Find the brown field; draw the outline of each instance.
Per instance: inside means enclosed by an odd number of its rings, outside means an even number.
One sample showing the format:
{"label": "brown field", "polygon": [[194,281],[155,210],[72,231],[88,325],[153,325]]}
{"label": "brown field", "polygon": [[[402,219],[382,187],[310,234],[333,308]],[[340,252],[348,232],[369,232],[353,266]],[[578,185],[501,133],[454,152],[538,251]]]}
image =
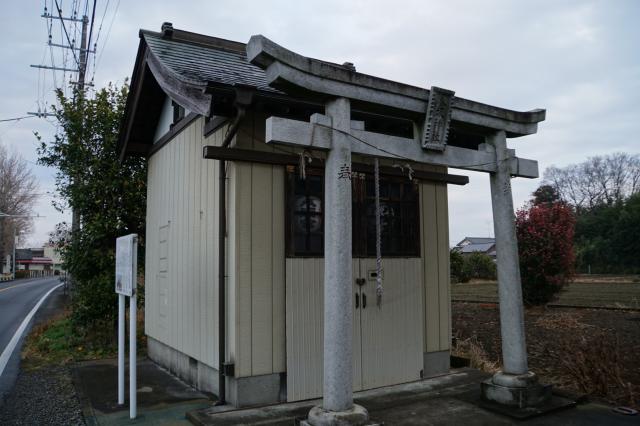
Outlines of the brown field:
{"label": "brown field", "polygon": [[[549,306],[567,306],[624,309],[640,310],[640,277],[628,275],[623,276],[615,275],[578,275],[573,282],[566,287],[559,295],[556,301]],[[452,301],[469,302],[497,302],[497,283],[493,281],[473,281],[469,283],[452,284]]]}
{"label": "brown field", "polygon": [[[525,311],[525,325],[530,369],[540,376],[542,381],[578,395],[587,395],[617,405],[640,407],[640,311],[555,307],[553,308],[530,308]],[[473,366],[489,371],[500,368],[501,346],[498,306],[493,303],[468,303],[454,302],[452,306],[453,322],[453,334],[458,342],[459,350],[454,347],[453,353],[473,359]]]}
{"label": "brown field", "polygon": [[[525,309],[525,321],[530,368],[540,376],[542,381],[577,394],[586,394],[613,404],[639,407],[640,400],[640,278],[636,276],[580,275],[564,289],[555,302],[550,304],[551,308],[542,307]],[[501,346],[497,300],[497,282],[478,281],[464,284],[452,284],[453,333],[461,345],[453,351],[474,359],[475,366],[491,371],[500,367]]]}

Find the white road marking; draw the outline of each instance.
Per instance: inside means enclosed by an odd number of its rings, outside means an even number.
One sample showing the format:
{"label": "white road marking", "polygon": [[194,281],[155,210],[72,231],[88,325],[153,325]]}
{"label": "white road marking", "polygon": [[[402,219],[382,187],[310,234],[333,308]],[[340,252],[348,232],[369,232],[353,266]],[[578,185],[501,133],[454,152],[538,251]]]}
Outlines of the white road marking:
{"label": "white road marking", "polygon": [[8,362],[19,341],[26,329],[29,323],[41,305],[52,292],[64,284],[61,283],[49,290],[38,302],[25,318],[0,356],[0,377],[1,377]]}

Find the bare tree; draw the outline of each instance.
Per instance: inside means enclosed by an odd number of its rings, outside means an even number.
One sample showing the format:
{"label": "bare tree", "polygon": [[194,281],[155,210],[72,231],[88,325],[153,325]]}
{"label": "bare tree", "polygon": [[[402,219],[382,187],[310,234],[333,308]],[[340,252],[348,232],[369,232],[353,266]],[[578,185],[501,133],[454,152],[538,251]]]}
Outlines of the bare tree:
{"label": "bare tree", "polygon": [[554,187],[562,199],[579,209],[589,209],[601,204],[610,205],[619,202],[640,191],[640,156],[623,153],[615,153],[611,155],[590,157],[585,162],[568,166],[563,168],[552,166],[545,170],[543,183]]}
{"label": "bare tree", "polygon": [[[38,185],[29,165],[18,153],[11,153],[4,147],[0,145],[0,213],[7,215],[30,215],[37,196]],[[0,258],[3,262],[13,245],[12,241],[14,233],[27,232],[32,229],[32,219],[27,217],[17,218],[0,218]]]}

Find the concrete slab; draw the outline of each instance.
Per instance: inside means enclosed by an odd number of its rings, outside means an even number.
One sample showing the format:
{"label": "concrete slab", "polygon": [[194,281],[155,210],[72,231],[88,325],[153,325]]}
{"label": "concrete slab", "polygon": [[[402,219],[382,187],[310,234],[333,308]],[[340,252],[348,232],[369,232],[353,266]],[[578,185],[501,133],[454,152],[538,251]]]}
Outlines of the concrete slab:
{"label": "concrete slab", "polygon": [[[139,360],[137,370],[137,386],[138,418],[134,421],[129,420],[129,407],[127,402],[122,406],[117,405],[117,359],[90,361],[78,363],[72,369],[73,380],[79,397],[86,423],[90,425],[113,425],[129,423],[136,424],[189,425],[185,415],[186,412],[211,406],[214,401],[207,395],[194,389],[148,359]],[[128,392],[128,379],[125,388]],[[128,371],[124,374],[128,377]]]}
{"label": "concrete slab", "polygon": [[[491,376],[472,369],[463,369],[450,374],[421,381],[356,393],[354,398],[356,403],[367,408],[372,422],[387,425],[520,425],[524,422],[482,408],[469,397],[469,393],[476,393],[479,397],[481,381]],[[303,419],[311,408],[319,403],[319,399],[294,403],[282,404],[250,409],[225,410],[220,407],[213,407],[190,412],[186,415],[194,424],[202,426],[214,425],[218,426],[259,424],[264,425],[291,425]],[[579,425],[638,425],[640,420],[639,416],[631,417],[613,413],[611,407],[595,404],[583,404],[575,407],[528,419],[525,424],[534,426],[562,424],[564,426]]]}

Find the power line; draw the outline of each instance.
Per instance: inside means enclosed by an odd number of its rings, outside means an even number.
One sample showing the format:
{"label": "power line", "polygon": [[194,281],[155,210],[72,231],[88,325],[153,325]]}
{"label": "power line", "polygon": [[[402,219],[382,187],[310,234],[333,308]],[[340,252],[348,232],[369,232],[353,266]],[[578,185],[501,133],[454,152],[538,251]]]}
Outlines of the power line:
{"label": "power line", "polygon": [[91,22],[88,40],[87,44],[87,48],[90,49],[91,47],[91,42],[95,19],[95,14],[96,10],[97,0],[94,0],[92,14],[91,18]]}
{"label": "power line", "polygon": [[112,27],[115,20],[120,2],[120,0],[116,3],[116,6],[108,29],[103,47],[101,51],[96,64],[94,68],[94,70],[99,66],[102,55],[104,52],[109,38]]}
{"label": "power line", "polygon": [[[71,41],[67,31],[66,26],[64,22],[64,18],[62,16],[62,12],[60,6],[59,8],[58,0],[55,0],[55,2],[59,17],[63,29],[67,39],[68,44],[72,46],[74,45]],[[81,66],[80,62],[77,57],[74,50],[72,50],[73,56],[79,68]]]}
{"label": "power line", "polygon": [[23,116],[19,117],[4,119],[0,119],[0,122],[4,122],[19,121],[25,119],[35,117],[32,115],[26,115],[28,116]]}

